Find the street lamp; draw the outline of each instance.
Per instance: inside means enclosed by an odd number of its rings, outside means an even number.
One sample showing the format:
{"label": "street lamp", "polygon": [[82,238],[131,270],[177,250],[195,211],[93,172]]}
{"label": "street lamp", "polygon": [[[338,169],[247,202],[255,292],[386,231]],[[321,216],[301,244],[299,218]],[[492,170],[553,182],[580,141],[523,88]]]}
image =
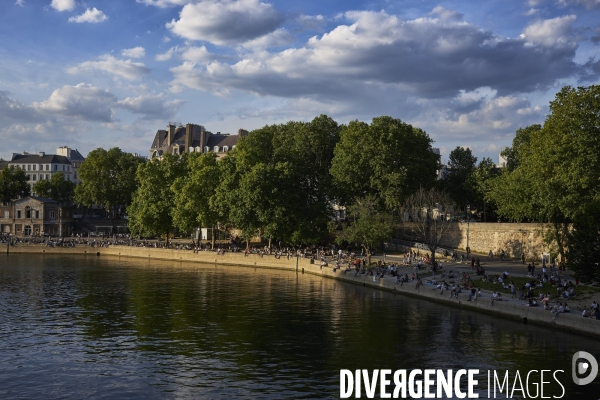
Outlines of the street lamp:
{"label": "street lamp", "polygon": [[469,258],[470,249],[469,246],[469,235],[470,217],[470,205],[467,205],[467,244],[466,246],[467,258]]}

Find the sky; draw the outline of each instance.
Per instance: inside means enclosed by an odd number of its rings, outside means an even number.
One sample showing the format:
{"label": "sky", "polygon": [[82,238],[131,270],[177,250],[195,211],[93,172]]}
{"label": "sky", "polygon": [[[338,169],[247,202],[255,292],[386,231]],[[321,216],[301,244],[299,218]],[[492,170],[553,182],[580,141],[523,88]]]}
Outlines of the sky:
{"label": "sky", "polygon": [[0,34],[0,157],[10,159],[12,153],[43,151],[51,153],[64,144],[85,154],[98,147],[116,147],[147,156],[155,132],[171,122],[202,124],[209,131],[235,134],[239,128],[250,130],[290,121],[309,121],[323,113],[342,123],[388,115],[425,130],[442,153],[443,162],[456,146],[469,147],[478,158],[489,157],[497,163],[500,150],[510,144],[518,128],[545,121],[549,103],[564,85],[587,86],[600,83],[600,0],[489,0],[485,1],[373,0],[302,0],[2,0]]}

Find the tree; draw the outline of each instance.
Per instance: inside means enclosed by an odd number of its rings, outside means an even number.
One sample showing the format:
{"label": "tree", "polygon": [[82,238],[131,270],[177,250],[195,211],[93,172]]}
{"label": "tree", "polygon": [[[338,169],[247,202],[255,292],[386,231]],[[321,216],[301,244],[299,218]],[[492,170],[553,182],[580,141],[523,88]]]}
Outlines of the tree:
{"label": "tree", "polygon": [[473,173],[473,178],[476,190],[476,196],[473,200],[478,204],[483,204],[483,215],[484,221],[487,221],[486,205],[490,198],[490,193],[492,189],[493,179],[499,175],[499,170],[491,159],[487,157],[484,157],[475,169]]}
{"label": "tree", "polygon": [[566,254],[566,265],[569,269],[573,270],[582,281],[600,281],[600,201],[594,201],[586,206],[583,212],[574,218],[572,228],[568,234],[568,241],[569,245]]}
{"label": "tree", "polygon": [[53,174],[50,180],[39,180],[33,185],[32,189],[35,194],[40,196],[50,198],[61,203],[71,202],[73,200],[74,192],[76,187],[75,183],[69,180],[65,180],[64,172],[58,172]]}
{"label": "tree", "polygon": [[7,204],[16,199],[29,196],[30,192],[30,187],[27,181],[27,177],[24,171],[19,168],[15,168],[13,165],[9,167],[4,167],[0,172],[0,200],[3,204]]}
{"label": "tree", "polygon": [[451,219],[447,215],[454,205],[453,201],[446,193],[434,188],[428,190],[421,188],[419,190],[408,197],[405,202],[402,209],[406,219],[404,223],[409,230],[413,233],[417,240],[425,244],[431,252],[431,264],[433,267],[435,260],[435,251],[440,247],[442,242],[452,225]]}
{"label": "tree", "polygon": [[182,156],[174,156],[166,153],[161,160],[153,159],[149,162],[139,165],[136,175],[138,187],[133,196],[132,203],[127,209],[129,220],[129,227],[132,232],[145,236],[166,235],[167,241],[174,224],[172,215],[172,211],[175,203],[174,194],[171,188],[176,179],[184,175],[186,171],[186,153]]}
{"label": "tree", "polygon": [[342,232],[336,239],[337,244],[342,244],[344,241],[361,245],[368,257],[368,264],[370,264],[372,249],[379,246],[384,241],[391,238],[393,227],[393,217],[388,213],[378,210],[376,202],[373,198],[367,198],[358,201],[349,208],[347,215],[351,218],[351,222],[343,228]]}
{"label": "tree", "polygon": [[391,117],[375,117],[370,124],[358,121],[352,121],[340,130],[340,142],[336,145],[330,172],[337,191],[338,202],[342,205],[351,205],[359,199],[373,196],[379,209],[386,210],[398,209],[409,194],[417,190],[421,186],[429,188],[434,185],[439,167],[439,156],[432,151],[432,141],[424,131]]}
{"label": "tree", "polygon": [[332,187],[329,172],[334,149],[339,136],[339,126],[331,118],[322,115],[309,122],[290,122],[286,124],[267,126],[252,132],[238,143],[237,148],[220,161],[221,181],[210,203],[222,220],[227,221],[242,230],[244,238],[260,235],[269,239],[276,239],[295,244],[319,242],[327,237],[329,217],[331,213]]}
{"label": "tree", "polygon": [[490,196],[498,206],[498,213],[512,220],[528,220],[550,223],[549,236],[556,244],[559,252],[563,258],[566,250],[570,223],[577,217],[583,214],[588,204],[592,203],[600,197],[600,104],[600,86],[595,86],[574,88],[566,86],[557,94],[555,100],[550,103],[550,112],[541,130],[536,125],[520,131],[513,144],[513,151],[515,155],[515,168],[502,173],[494,182]]}
{"label": "tree", "polygon": [[477,196],[477,187],[474,174],[476,166],[477,158],[472,153],[470,148],[456,147],[449,155],[448,169],[446,174],[441,182],[442,188],[454,201],[457,205],[463,208],[468,204],[474,201]]}
{"label": "tree", "polygon": [[138,166],[143,163],[144,159],[125,152],[115,147],[107,151],[101,148],[96,149],[89,153],[86,159],[80,166],[79,175],[82,182],[75,188],[75,202],[81,205],[90,206],[94,204],[102,206],[112,216],[112,212],[116,206],[126,206],[131,204],[133,194],[137,189],[136,174]]}
{"label": "tree", "polygon": [[190,233],[195,227],[210,226],[215,225],[218,221],[218,215],[210,206],[210,199],[214,194],[215,190],[219,183],[220,179],[220,172],[215,153],[190,153],[187,157],[185,168],[185,172],[182,176],[176,177],[171,187],[173,194],[174,201],[171,214],[172,214],[174,225],[182,231]]}

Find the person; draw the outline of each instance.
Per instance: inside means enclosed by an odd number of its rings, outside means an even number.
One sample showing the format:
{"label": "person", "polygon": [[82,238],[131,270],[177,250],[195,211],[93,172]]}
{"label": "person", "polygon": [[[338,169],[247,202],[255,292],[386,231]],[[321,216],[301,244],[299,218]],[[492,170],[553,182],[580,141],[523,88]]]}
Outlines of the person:
{"label": "person", "polygon": [[466,256],[467,260],[469,257],[469,253],[470,255],[471,250],[469,246],[467,246],[465,250],[466,250]]}
{"label": "person", "polygon": [[477,295],[476,292],[476,288],[472,288],[468,296],[468,300],[466,301],[471,301],[476,299]]}
{"label": "person", "polygon": [[504,258],[505,254],[504,250],[501,251],[500,260],[503,261],[504,261]]}
{"label": "person", "polygon": [[493,253],[491,249],[490,248],[488,255],[489,260],[493,260]]}
{"label": "person", "polygon": [[525,253],[522,253],[521,258],[523,266],[525,263]]}

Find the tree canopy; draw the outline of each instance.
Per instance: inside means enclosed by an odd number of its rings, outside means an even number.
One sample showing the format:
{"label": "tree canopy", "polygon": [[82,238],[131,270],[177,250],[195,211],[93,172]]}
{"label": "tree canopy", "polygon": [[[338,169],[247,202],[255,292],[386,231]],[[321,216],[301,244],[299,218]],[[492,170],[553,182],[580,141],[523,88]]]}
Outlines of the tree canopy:
{"label": "tree canopy", "polygon": [[19,168],[12,166],[8,167],[4,167],[0,172],[0,201],[4,204],[8,204],[12,201],[24,197],[29,196],[30,192],[30,187],[25,172]]}
{"label": "tree canopy", "polygon": [[82,182],[75,188],[75,202],[81,205],[90,206],[95,203],[110,211],[116,206],[126,206],[131,203],[133,194],[137,188],[136,173],[138,166],[144,162],[143,158],[124,152],[116,147],[109,150],[98,148],[89,153],[79,169],[79,175]]}
{"label": "tree canopy", "polygon": [[73,199],[75,188],[76,187],[75,183],[69,180],[65,180],[65,176],[63,172],[58,172],[53,174],[50,180],[39,180],[33,185],[32,189],[35,194],[39,196],[50,198],[61,203],[71,202]]}

